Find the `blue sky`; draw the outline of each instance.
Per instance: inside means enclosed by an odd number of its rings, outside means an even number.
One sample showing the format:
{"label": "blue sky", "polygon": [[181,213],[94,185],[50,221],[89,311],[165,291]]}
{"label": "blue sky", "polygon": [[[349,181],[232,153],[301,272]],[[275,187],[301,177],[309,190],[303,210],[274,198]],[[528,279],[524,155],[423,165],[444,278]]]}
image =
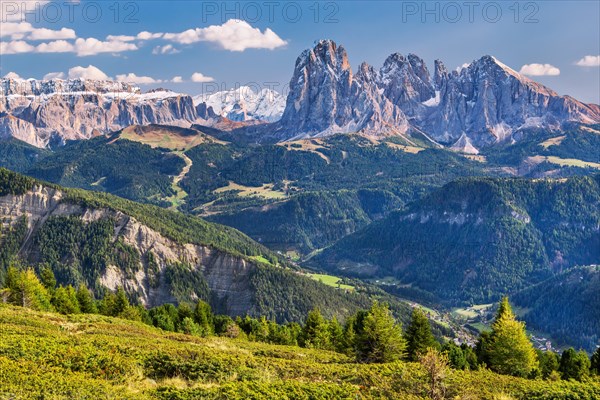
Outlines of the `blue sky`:
{"label": "blue sky", "polygon": [[[281,90],[289,82],[297,56],[317,39],[328,38],[346,46],[353,68],[364,60],[378,68],[392,52],[414,53],[424,58],[431,69],[434,59],[441,59],[450,70],[490,53],[519,72],[524,65],[529,73],[543,74],[530,77],[563,94],[568,94],[583,101],[600,103],[600,1],[585,1],[491,2],[352,1],[294,2],[272,1],[241,2],[201,1],[82,1],[69,7],[64,5],[65,1],[51,2],[30,1],[29,10],[37,4],[37,11],[27,15],[26,26],[21,21],[21,1],[2,0],[0,76],[13,71],[23,78],[41,78],[50,73],[77,76],[105,76],[149,83],[142,88],[165,87],[192,94],[249,83]],[[235,24],[232,19],[246,20]]]}

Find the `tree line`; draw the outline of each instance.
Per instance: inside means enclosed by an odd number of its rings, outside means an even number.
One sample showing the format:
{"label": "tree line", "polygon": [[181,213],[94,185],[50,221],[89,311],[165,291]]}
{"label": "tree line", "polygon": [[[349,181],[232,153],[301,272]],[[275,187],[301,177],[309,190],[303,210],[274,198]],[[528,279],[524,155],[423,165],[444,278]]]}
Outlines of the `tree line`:
{"label": "tree line", "polygon": [[4,286],[0,291],[1,302],[37,310],[65,314],[98,314],[142,322],[164,330],[204,337],[214,335],[276,344],[328,350],[343,353],[362,363],[383,363],[401,360],[422,362],[431,374],[432,391],[436,390],[439,371],[444,365],[463,370],[489,369],[496,373],[534,379],[566,380],[573,379],[581,381],[592,375],[600,375],[600,346],[590,359],[586,352],[569,348],[560,355],[551,351],[535,350],[526,332],[524,323],[517,320],[507,297],[501,301],[491,330],[481,334],[475,348],[464,345],[459,346],[450,341],[442,344],[434,337],[429,320],[419,307],[413,309],[410,322],[405,329],[395,319],[387,304],[376,302],[367,310],[359,310],[342,324],[334,317],[328,321],[317,308],[309,312],[303,324],[295,323],[279,324],[264,317],[256,318],[248,316],[233,319],[227,315],[215,315],[208,303],[199,300],[194,306],[184,302],[178,305],[166,304],[148,309],[131,304],[123,288],[107,292],[97,300],[84,284],[78,287],[58,285],[51,268],[41,269],[39,276],[31,269],[19,269],[11,266],[7,271]]}

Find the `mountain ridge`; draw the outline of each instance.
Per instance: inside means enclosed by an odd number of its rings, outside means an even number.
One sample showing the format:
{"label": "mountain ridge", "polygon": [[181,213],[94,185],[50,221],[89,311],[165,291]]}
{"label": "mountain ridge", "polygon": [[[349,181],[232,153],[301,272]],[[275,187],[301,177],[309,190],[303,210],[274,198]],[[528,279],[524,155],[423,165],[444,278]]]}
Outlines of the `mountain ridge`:
{"label": "mountain ridge", "polygon": [[522,140],[526,127],[560,130],[565,123],[577,122],[588,124],[600,123],[600,106],[581,102],[569,96],[563,96],[517,72],[492,56],[483,56],[460,70],[449,72],[441,60],[435,60],[432,75],[424,60],[414,54],[392,53],[379,70],[363,62],[354,74],[345,48],[331,40],[321,40],[297,58],[285,102],[283,96],[269,89],[259,91],[246,87],[193,97],[165,90],[142,93],[138,87],[123,82],[74,80],[28,81],[3,78],[0,83],[0,138],[12,136],[39,147],[45,147],[54,140],[85,139],[136,124],[168,124],[185,127],[197,124],[232,131],[232,137],[246,136],[250,142],[276,142],[346,133],[362,133],[374,137],[397,136],[412,145],[412,135],[423,136],[433,143],[474,154],[483,148]]}

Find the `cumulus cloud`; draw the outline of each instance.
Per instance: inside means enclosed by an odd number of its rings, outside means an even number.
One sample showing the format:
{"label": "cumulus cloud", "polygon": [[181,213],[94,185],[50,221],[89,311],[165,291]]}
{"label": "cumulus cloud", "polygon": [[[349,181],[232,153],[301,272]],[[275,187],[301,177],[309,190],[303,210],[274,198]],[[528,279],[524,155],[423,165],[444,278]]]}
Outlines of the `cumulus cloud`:
{"label": "cumulus cloud", "polygon": [[214,78],[207,76],[199,72],[195,72],[191,77],[192,82],[200,83],[213,82],[214,80]]}
{"label": "cumulus cloud", "polygon": [[66,78],[65,77],[65,74],[62,72],[52,72],[45,75],[44,74],[43,80],[62,79]]}
{"label": "cumulus cloud", "polygon": [[137,38],[135,36],[121,35],[108,35],[106,38],[107,41],[117,41],[126,42],[133,41]]}
{"label": "cumulus cloud", "polygon": [[43,28],[35,28],[27,37],[27,39],[32,40],[46,40],[69,39],[76,39],[76,34],[74,30],[66,28],[62,28],[59,30],[54,30]]}
{"label": "cumulus cloud", "polygon": [[110,78],[102,71],[93,65],[89,65],[88,67],[77,66],[69,69],[68,76],[69,79],[78,79],[78,78],[94,80],[109,80]]}
{"label": "cumulus cloud", "polygon": [[130,83],[141,84],[150,84],[163,82],[161,80],[157,80],[151,77],[147,76],[138,76],[134,73],[128,73],[130,74],[126,74],[118,75],[116,77],[117,82],[118,81]]}
{"label": "cumulus cloud", "polygon": [[176,76],[172,78],[171,82],[174,83],[182,83],[184,82],[182,77],[180,76]]}
{"label": "cumulus cloud", "polygon": [[75,41],[74,49],[78,56],[89,56],[104,53],[117,53],[127,51],[137,50],[138,48],[135,44],[118,41],[101,41],[95,38],[88,38],[86,39],[80,38]]}
{"label": "cumulus cloud", "polygon": [[24,41],[20,40],[5,42],[0,42],[0,54],[5,55],[12,54],[29,53],[34,51],[35,47]]}
{"label": "cumulus cloud", "polygon": [[560,75],[560,69],[550,64],[545,64],[533,63],[531,64],[527,64],[522,66],[519,73],[526,75],[533,76],[556,76]]}
{"label": "cumulus cloud", "polygon": [[51,42],[39,44],[36,48],[36,52],[43,53],[57,53],[74,52],[74,46],[70,43],[64,40],[59,40]]}
{"label": "cumulus cloud", "polygon": [[2,24],[2,30],[0,30],[0,37],[9,37],[14,40],[26,39],[35,41],[40,40],[76,39],[76,34],[74,30],[66,28],[62,28],[59,30],[55,30],[44,28],[36,28],[27,22],[6,22]]}
{"label": "cumulus cloud", "polygon": [[214,25],[204,28],[190,29],[180,33],[166,33],[163,37],[168,40],[183,44],[190,44],[200,42],[207,42],[214,43],[227,50],[232,51],[241,52],[247,49],[273,49],[284,46],[288,43],[279,37],[275,32],[268,28],[262,33],[259,28],[254,28],[245,21],[235,19],[231,19],[221,25]]}
{"label": "cumulus cloud", "polygon": [[161,33],[153,33],[146,31],[144,31],[137,34],[136,39],[141,40],[150,40],[162,38],[161,37],[165,34]]}
{"label": "cumulus cloud", "polygon": [[156,55],[163,54],[175,54],[180,52],[178,49],[174,48],[174,46],[170,44],[162,46],[158,46],[153,49],[152,54]]}
{"label": "cumulus cloud", "polygon": [[4,78],[9,79],[19,80],[22,79],[17,73],[13,72],[8,72],[4,77]]}
{"label": "cumulus cloud", "polygon": [[576,62],[575,65],[583,67],[599,67],[600,65],[600,55],[595,56],[591,55],[587,55],[581,59]]}

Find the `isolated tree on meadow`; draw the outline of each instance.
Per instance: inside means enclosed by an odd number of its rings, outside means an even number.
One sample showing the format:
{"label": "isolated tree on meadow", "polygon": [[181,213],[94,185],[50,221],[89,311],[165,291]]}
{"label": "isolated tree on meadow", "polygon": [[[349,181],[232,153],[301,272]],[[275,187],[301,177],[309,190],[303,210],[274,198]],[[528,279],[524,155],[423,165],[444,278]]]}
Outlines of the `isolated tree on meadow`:
{"label": "isolated tree on meadow", "polygon": [[523,377],[527,377],[533,370],[538,368],[538,362],[535,350],[527,335],[524,323],[516,320],[515,316],[510,305],[507,297],[502,299],[494,322],[490,336],[486,341],[485,350],[489,364],[490,369],[498,373],[503,374]]}

